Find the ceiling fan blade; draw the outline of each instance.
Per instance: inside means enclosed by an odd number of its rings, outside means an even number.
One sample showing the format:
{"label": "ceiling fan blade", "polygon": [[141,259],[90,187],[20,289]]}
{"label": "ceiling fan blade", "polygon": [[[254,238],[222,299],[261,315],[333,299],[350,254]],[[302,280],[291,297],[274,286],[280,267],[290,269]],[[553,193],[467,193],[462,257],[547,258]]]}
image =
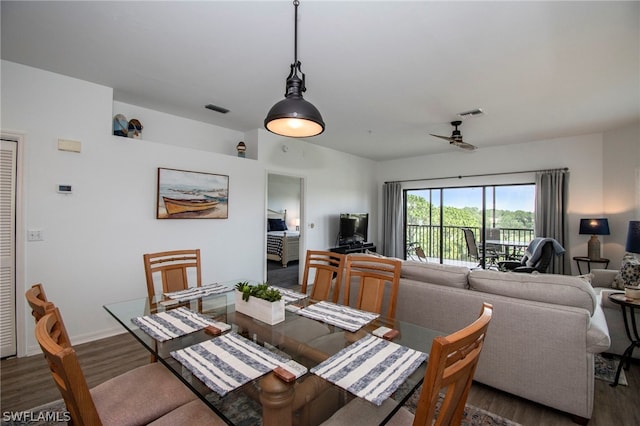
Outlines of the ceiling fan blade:
{"label": "ceiling fan blade", "polygon": [[457,142],[450,142],[454,145],[458,147],[463,149],[472,151],[477,149],[477,147],[471,144],[465,142],[459,141]]}
{"label": "ceiling fan blade", "polygon": [[431,134],[429,135],[446,140],[452,143],[455,141],[453,138],[439,135]]}

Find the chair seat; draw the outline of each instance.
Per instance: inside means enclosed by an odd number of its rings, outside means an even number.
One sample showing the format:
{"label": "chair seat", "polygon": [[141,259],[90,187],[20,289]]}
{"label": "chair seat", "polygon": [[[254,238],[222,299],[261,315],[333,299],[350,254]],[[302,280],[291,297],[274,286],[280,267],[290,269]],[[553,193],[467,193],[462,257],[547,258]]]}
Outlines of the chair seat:
{"label": "chair seat", "polygon": [[226,425],[226,423],[221,419],[208,407],[201,401],[198,399],[181,406],[149,424],[149,426],[169,426],[186,425],[184,426],[201,425],[213,426],[220,425]]}
{"label": "chair seat", "polygon": [[[390,412],[397,403],[389,399],[385,400],[380,407],[378,407],[360,398],[355,398],[334,414],[321,425],[324,426],[342,426],[346,425],[353,426],[367,426],[377,424],[381,417],[380,411]],[[398,411],[389,421],[386,425],[412,425],[415,416],[407,408],[401,407]]]}
{"label": "chair seat", "polygon": [[155,420],[193,400],[197,397],[163,365],[159,363],[152,363],[127,372],[98,385],[90,390],[97,411],[104,426],[111,425],[143,425]]}

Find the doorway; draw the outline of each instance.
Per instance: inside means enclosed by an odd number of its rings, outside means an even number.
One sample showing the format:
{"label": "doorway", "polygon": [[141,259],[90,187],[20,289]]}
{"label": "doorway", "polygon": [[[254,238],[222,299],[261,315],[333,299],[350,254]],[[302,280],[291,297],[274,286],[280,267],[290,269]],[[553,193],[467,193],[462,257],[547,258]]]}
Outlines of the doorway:
{"label": "doorway", "polygon": [[[286,230],[268,230],[267,253],[267,280],[270,284],[285,287],[297,286],[300,281],[300,271],[303,266],[304,259],[303,255],[304,251],[303,246],[304,235],[302,231],[303,213],[304,181],[302,177],[273,173],[269,173],[267,177],[267,219],[282,218],[286,226]],[[277,250],[283,250],[283,245],[287,245],[287,251],[283,254]]]}
{"label": "doorway", "polygon": [[18,141],[3,137],[1,141],[0,158],[0,285],[0,358],[15,356],[17,352],[16,307],[16,233],[17,165]]}

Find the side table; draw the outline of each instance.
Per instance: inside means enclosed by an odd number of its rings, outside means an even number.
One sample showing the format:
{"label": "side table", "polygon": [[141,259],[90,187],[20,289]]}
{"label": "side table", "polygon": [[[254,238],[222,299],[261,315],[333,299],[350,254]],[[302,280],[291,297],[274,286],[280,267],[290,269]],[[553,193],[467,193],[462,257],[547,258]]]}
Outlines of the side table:
{"label": "side table", "polygon": [[587,265],[587,273],[590,273],[591,269],[591,263],[600,263],[604,264],[604,269],[607,269],[610,261],[610,259],[605,258],[593,259],[586,257],[577,256],[572,258],[575,260],[577,265],[579,274],[582,275],[581,266],[581,262],[585,262]]}
{"label": "side table", "polygon": [[624,352],[621,359],[616,373],[614,383],[610,386],[617,386],[621,370],[626,361],[626,371],[630,366],[630,361],[633,351],[636,347],[640,347],[640,337],[639,335],[635,317],[635,309],[640,309],[640,299],[630,299],[626,297],[624,293],[615,293],[609,295],[609,300],[621,306],[625,329],[627,336],[631,343],[627,349]]}

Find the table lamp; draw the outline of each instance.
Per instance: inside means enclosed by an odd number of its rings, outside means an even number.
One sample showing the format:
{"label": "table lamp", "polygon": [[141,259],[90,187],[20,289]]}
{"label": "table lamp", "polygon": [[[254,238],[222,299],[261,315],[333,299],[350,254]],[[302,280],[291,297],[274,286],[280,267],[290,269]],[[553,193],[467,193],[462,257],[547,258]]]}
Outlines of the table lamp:
{"label": "table lamp", "polygon": [[600,259],[600,242],[596,235],[609,235],[610,233],[608,222],[608,219],[604,218],[589,218],[589,219],[580,219],[580,227],[579,234],[590,234],[591,238],[588,242],[588,255],[589,259],[594,260]]}
{"label": "table lamp", "polygon": [[630,221],[628,231],[626,244],[625,249],[626,252],[635,253],[637,254],[640,253],[640,221]]}

